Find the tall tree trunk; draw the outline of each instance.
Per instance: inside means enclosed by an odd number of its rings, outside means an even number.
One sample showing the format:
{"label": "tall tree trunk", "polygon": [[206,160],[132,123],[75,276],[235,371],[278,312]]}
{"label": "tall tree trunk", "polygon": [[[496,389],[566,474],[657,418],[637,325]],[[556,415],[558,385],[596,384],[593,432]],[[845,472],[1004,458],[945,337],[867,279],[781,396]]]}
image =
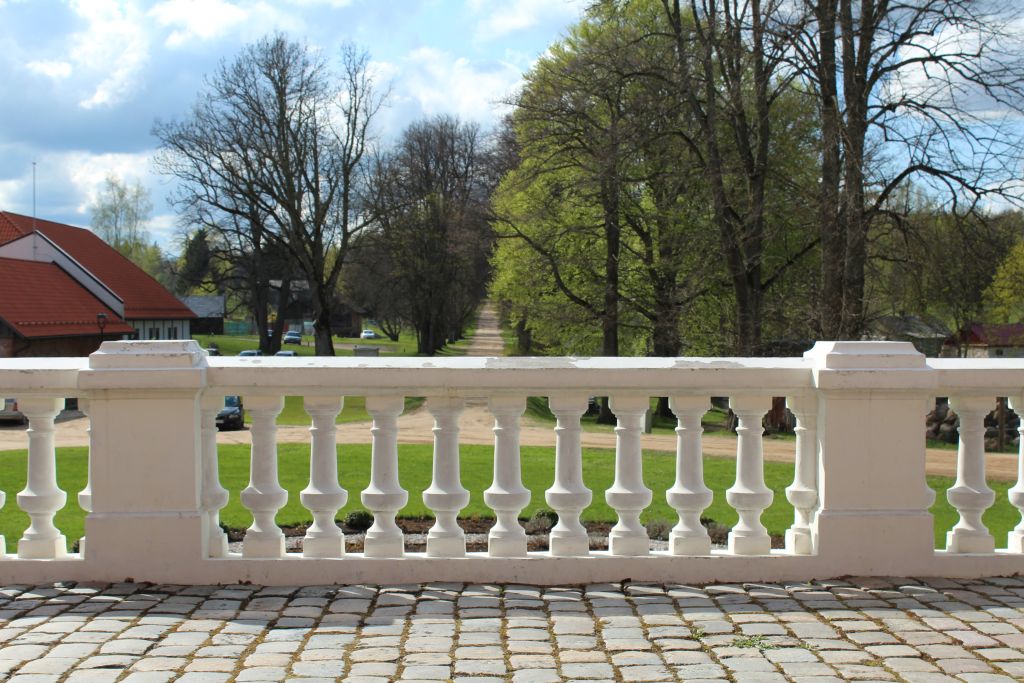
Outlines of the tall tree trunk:
{"label": "tall tree trunk", "polygon": [[319,356],[335,356],[330,316],[331,310],[330,293],[322,287],[313,287],[315,353]]}
{"label": "tall tree trunk", "polygon": [[279,290],[275,320],[268,342],[268,354],[273,354],[280,350],[283,331],[284,331],[286,310],[291,298],[291,280],[285,277]]}
{"label": "tall tree trunk", "polygon": [[268,333],[269,286],[266,281],[257,278],[252,280],[252,310],[253,322],[256,327],[260,351],[265,355],[270,355],[270,339]]}
{"label": "tall tree trunk", "polygon": [[874,34],[873,0],[861,0],[859,8],[855,13],[852,0],[840,0],[839,24],[841,33],[845,111],[843,171],[844,211],[846,237],[846,260],[844,266],[844,296],[842,334],[845,339],[857,339],[862,334],[865,317],[865,271],[867,260],[867,236],[869,220],[865,213],[864,160],[868,120],[868,86],[866,81]]}
{"label": "tall tree trunk", "polygon": [[[619,260],[621,249],[621,232],[618,196],[618,183],[617,178],[608,181],[603,189],[604,221],[606,248],[604,301],[604,309],[602,319],[602,356],[619,356]],[[601,408],[597,420],[601,424],[615,424],[615,417],[610,408],[608,399],[606,396],[601,403]]]}
{"label": "tall tree trunk", "polygon": [[815,6],[818,28],[818,48],[820,55],[817,71],[820,93],[822,159],[818,214],[821,249],[821,259],[819,313],[820,332],[825,339],[837,339],[841,336],[843,324],[843,299],[846,255],[846,242],[841,225],[839,188],[840,180],[841,117],[837,93],[836,22],[836,0],[819,0]]}

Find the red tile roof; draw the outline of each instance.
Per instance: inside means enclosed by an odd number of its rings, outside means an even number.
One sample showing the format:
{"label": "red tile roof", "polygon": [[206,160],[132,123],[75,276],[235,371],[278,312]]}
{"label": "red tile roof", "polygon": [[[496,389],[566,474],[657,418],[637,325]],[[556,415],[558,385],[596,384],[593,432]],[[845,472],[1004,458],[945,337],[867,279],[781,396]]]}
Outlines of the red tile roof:
{"label": "red tile roof", "polygon": [[996,324],[983,324],[973,323],[962,328],[958,334],[948,339],[946,343],[955,343],[955,338],[959,337],[962,343],[970,345],[982,345],[994,347],[1019,347],[1024,346],[1024,323]]}
{"label": "red tile roof", "polygon": [[9,212],[0,211],[0,244],[37,230],[50,239],[99,279],[125,302],[125,318],[130,320],[153,319],[194,319],[196,315],[157,281],[89,230]]}
{"label": "red tile roof", "polygon": [[0,258],[0,318],[23,337],[34,338],[99,335],[97,313],[104,313],[107,317],[104,334],[131,334],[134,329],[83,287],[61,268],[52,263]]}

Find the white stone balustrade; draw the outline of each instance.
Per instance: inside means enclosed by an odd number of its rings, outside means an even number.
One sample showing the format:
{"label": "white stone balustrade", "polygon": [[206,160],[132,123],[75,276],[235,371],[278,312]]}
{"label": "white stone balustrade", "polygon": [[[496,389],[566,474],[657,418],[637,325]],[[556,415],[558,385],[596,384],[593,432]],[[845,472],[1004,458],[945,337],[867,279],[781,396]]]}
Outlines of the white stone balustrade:
{"label": "white stone balustrade", "polygon": [[796,437],[794,475],[794,481],[786,490],[787,499],[794,508],[794,523],[786,532],[785,540],[787,551],[797,555],[810,555],[813,551],[813,542],[811,523],[814,509],[818,502],[817,487],[817,470],[818,466],[816,428],[817,408],[817,397],[813,395],[801,395],[787,398],[787,405],[796,419],[795,431]]}
{"label": "white stone balustrade", "polygon": [[339,397],[317,397],[304,397],[304,408],[312,419],[309,485],[300,493],[300,501],[313,514],[313,523],[308,529],[303,540],[303,556],[308,557],[330,558],[343,556],[345,552],[345,541],[344,534],[335,522],[335,514],[347,503],[348,493],[339,485],[335,421],[343,406],[343,399]]}
{"label": "white stone balustrade", "polygon": [[957,456],[957,477],[953,487],[947,490],[947,500],[960,514],[959,520],[947,536],[947,550],[952,553],[985,553],[994,551],[994,539],[982,521],[982,514],[994,503],[995,493],[986,485],[985,470],[984,418],[992,410],[994,403],[991,397],[969,397],[951,396],[950,407],[959,415],[959,444]]}
{"label": "white stone balustrade", "polygon": [[288,492],[280,486],[278,474],[278,460],[276,436],[276,420],[284,405],[284,398],[280,396],[258,396],[245,396],[245,404],[251,418],[251,435],[252,439],[249,484],[240,494],[241,503],[252,513],[253,523],[246,531],[243,541],[243,553],[246,558],[279,558],[285,554],[285,542],[283,532],[277,525],[275,519],[277,512],[287,503]]}
{"label": "white stone balustrade", "polygon": [[[846,575],[1008,575],[1024,573],[1024,449],[1018,456],[1018,481],[1007,497],[1023,515],[1001,551],[981,520],[995,498],[985,479],[983,420],[997,396],[1010,396],[1014,408],[1023,403],[1024,359],[926,359],[906,343],[820,342],[802,358],[342,358],[260,359],[210,358],[193,342],[107,342],[88,359],[0,359],[0,393],[15,397],[32,422],[28,435],[28,483],[16,498],[33,522],[14,555],[0,558],[5,580],[14,583],[66,580],[276,584],[473,582],[598,583],[625,579],[679,583],[801,580]],[[396,518],[409,499],[399,480],[399,422],[406,396],[425,396],[435,423],[431,485],[417,491],[436,518],[425,552],[408,552]],[[485,552],[468,552],[457,517],[470,498],[460,478],[458,417],[464,400],[486,398],[494,423],[493,478],[482,499],[496,517]],[[54,520],[67,495],[58,485],[52,421],[64,396],[78,396],[90,419],[89,480],[78,498],[87,515],[88,552],[70,554]],[[239,552],[229,552],[218,521],[229,494],[219,480],[215,420],[223,395],[244,395],[251,423],[250,482],[240,496],[254,518]],[[301,395],[310,418],[310,477],[298,497],[314,519],[299,553],[286,553],[275,517],[289,498],[279,480],[275,422],[285,395]],[[714,497],[704,481],[701,420],[712,396],[728,396],[739,422],[736,439],[736,480],[724,497],[740,516],[725,548],[713,548],[700,519]],[[934,520],[928,510],[935,494],[926,486],[922,407],[933,396],[949,396],[963,419],[957,481],[947,496],[961,514],[944,550],[936,550]],[[641,458],[650,438],[641,434],[648,397],[668,396],[677,419],[675,480],[664,496],[679,517],[666,550],[652,550],[639,519],[651,502]],[[527,537],[518,517],[527,506],[538,472],[524,472],[518,443],[527,396],[547,396],[556,420],[545,502],[559,515],[546,551],[527,552]],[[334,425],[344,395],[364,398],[373,426],[350,425],[342,433],[347,437],[368,431],[372,446],[369,481],[358,497],[374,517],[361,553],[344,553],[345,539],[334,519],[349,497],[337,479],[347,462]],[[795,511],[784,550],[773,550],[761,517],[774,498],[765,483],[761,421],[773,396],[784,396],[797,421],[793,479],[785,494]],[[614,484],[599,492],[619,517],[607,551],[591,551],[581,517],[592,502],[589,473],[583,455],[583,447],[600,446],[604,436],[580,431],[589,396],[610,396],[617,421]],[[421,444],[428,435],[409,430],[402,437]]]}
{"label": "white stone balustrade", "polygon": [[710,403],[706,397],[688,396],[672,396],[669,402],[671,410],[677,418],[676,478],[673,487],[666,492],[667,501],[678,513],[680,519],[670,533],[670,552],[674,555],[707,555],[711,553],[711,541],[707,531],[700,520],[702,512],[712,503],[713,493],[705,484],[703,474],[702,428],[701,420],[710,407]]}
{"label": "white stone balustrade", "polygon": [[580,522],[580,514],[591,502],[593,493],[583,484],[583,474],[580,419],[588,407],[588,397],[584,394],[573,395],[558,395],[549,397],[549,408],[556,417],[555,476],[553,484],[545,493],[545,501],[557,513],[558,519],[549,536],[550,553],[557,557],[583,556],[589,554],[589,539],[586,528]]}
{"label": "white stone balustrade", "polygon": [[373,525],[366,531],[364,553],[367,557],[382,558],[398,558],[404,555],[404,535],[395,520],[397,512],[408,503],[408,492],[400,487],[398,476],[397,419],[404,409],[404,396],[373,396],[366,399],[367,411],[373,419],[371,430],[371,479],[368,487],[361,494],[361,500],[364,506],[372,512],[374,518]]}
{"label": "white stone balustrade", "polygon": [[527,557],[527,536],[525,530],[518,520],[518,513],[528,505],[531,497],[530,491],[523,486],[521,476],[519,433],[519,421],[526,409],[526,399],[522,396],[496,396],[489,400],[489,409],[496,419],[493,431],[495,435],[493,474],[492,484],[484,493],[484,502],[495,512],[496,520],[488,535],[488,554],[492,557]]}
{"label": "white stone balustrade", "polygon": [[41,559],[62,558],[67,552],[66,539],[55,526],[53,520],[55,515],[66,503],[67,494],[57,486],[54,440],[54,420],[64,404],[63,398],[37,398],[33,397],[19,400],[20,411],[29,419],[28,474],[26,488],[17,494],[18,506],[29,515],[30,524],[18,543],[18,554],[20,558]]}
{"label": "white stone balustrade", "polygon": [[652,493],[644,484],[642,476],[642,459],[641,436],[643,432],[645,415],[649,407],[649,398],[643,395],[623,396],[611,397],[610,408],[617,418],[616,435],[615,477],[613,486],[605,492],[606,503],[618,514],[618,521],[609,534],[609,550],[612,555],[635,556],[649,554],[650,541],[645,528],[640,521],[641,512],[651,503]]}
{"label": "white stone balustrade", "polygon": [[740,396],[730,398],[730,407],[738,418],[736,478],[734,485],[726,491],[727,502],[738,512],[739,520],[728,535],[728,550],[738,555],[750,555],[769,554],[771,547],[771,539],[760,519],[762,512],[769,507],[773,499],[773,492],[765,485],[763,464],[762,419],[771,406],[771,398],[762,396]]}
{"label": "white stone balustrade", "polygon": [[427,556],[432,557],[465,557],[465,535],[457,521],[458,512],[469,503],[469,492],[461,486],[458,434],[458,419],[463,409],[463,399],[433,396],[427,399],[426,406],[434,419],[433,476],[430,487],[421,494],[424,504],[434,513],[435,521],[427,536]]}

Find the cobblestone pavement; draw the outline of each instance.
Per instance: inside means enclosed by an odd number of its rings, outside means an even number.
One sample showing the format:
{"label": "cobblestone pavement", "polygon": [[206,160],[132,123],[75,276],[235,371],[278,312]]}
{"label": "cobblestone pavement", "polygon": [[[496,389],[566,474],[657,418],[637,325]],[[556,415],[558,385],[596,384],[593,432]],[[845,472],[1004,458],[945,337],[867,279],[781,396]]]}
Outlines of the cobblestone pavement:
{"label": "cobblestone pavement", "polygon": [[70,681],[152,683],[175,680],[199,683],[230,681],[347,681],[351,683],[420,680],[544,682],[565,681],[837,681],[959,681],[972,683],[1024,680],[1024,578],[973,580],[854,579],[807,584],[690,586],[638,584],[550,587],[444,584],[397,586],[258,587],[254,586],[175,586],[146,584],[7,586],[0,589],[0,669],[7,680],[21,682]]}

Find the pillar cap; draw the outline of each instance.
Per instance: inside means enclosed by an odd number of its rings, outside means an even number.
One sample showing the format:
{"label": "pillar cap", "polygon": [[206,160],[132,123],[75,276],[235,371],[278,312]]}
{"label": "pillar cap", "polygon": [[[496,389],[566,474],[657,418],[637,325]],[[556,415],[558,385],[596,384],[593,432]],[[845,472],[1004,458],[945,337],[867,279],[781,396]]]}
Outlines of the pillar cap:
{"label": "pillar cap", "polygon": [[926,358],[910,342],[892,341],[818,341],[811,349],[804,353],[804,357],[810,361],[813,368],[818,369],[851,370],[905,369],[926,369]]}
{"label": "pillar cap", "polygon": [[176,369],[205,367],[207,354],[195,340],[162,340],[158,341],[106,341],[101,344],[100,349],[89,356],[89,367],[93,369],[130,369],[143,368],[148,369],[157,368]]}

